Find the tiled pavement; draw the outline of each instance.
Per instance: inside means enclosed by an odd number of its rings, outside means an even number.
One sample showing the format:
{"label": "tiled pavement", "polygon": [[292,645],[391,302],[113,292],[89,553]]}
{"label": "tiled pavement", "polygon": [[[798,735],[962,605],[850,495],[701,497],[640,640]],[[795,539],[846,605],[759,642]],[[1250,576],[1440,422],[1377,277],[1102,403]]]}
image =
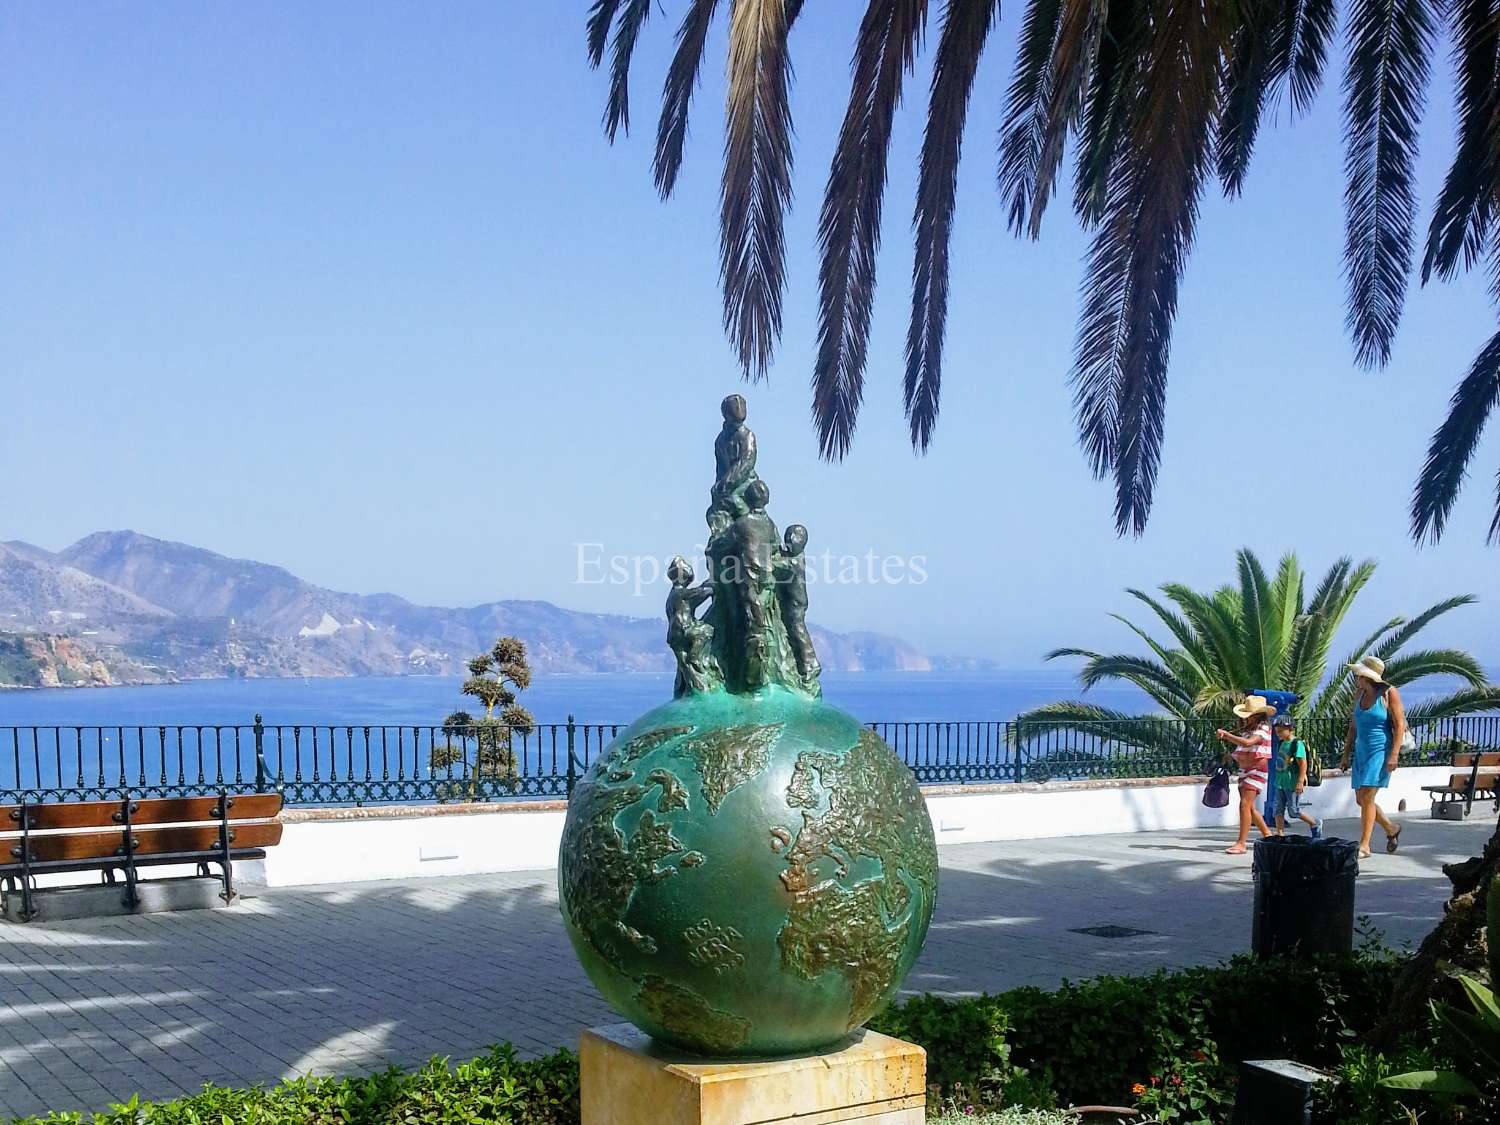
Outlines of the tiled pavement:
{"label": "tiled pavement", "polygon": [[[558,918],[552,871],[261,892],[235,908],[27,926],[0,924],[0,1117],[48,1109],[98,1108],[138,1091],[150,1098],[194,1090],[204,1082],[250,1084],[306,1072],[350,1072],[421,1061],[434,1054],[465,1058],[504,1038],[529,1053],[575,1044],[581,1027],[614,1019],[577,967]],[[1215,960],[1247,948],[1252,894],[1248,859],[1224,856],[1224,832],[1205,830],[945,847],[936,917],[924,954],[906,984],[908,990],[966,993]],[[1399,857],[1376,856],[1359,877],[1357,905],[1396,943],[1419,940],[1440,913],[1445,887],[1438,865],[1477,852],[1494,819],[1477,814],[1467,825],[1411,818]],[[1109,940],[1069,932],[1108,922],[1153,932],[1147,936]]]}

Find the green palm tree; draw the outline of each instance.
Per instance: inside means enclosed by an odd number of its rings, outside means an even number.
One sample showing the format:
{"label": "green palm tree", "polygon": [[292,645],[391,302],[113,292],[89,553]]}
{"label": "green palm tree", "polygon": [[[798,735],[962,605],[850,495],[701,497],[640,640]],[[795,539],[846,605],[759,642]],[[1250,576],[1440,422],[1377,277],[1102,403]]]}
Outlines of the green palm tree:
{"label": "green palm tree", "polygon": [[[1096,475],[1114,478],[1118,532],[1141,534],[1149,514],[1161,452],[1172,323],[1203,197],[1216,179],[1227,196],[1240,194],[1263,117],[1285,98],[1294,116],[1307,112],[1319,92],[1343,11],[1346,46],[1344,82],[1347,322],[1358,363],[1374,367],[1387,362],[1412,271],[1417,211],[1414,170],[1418,130],[1440,27],[1451,38],[1458,131],[1451,168],[1435,202],[1421,262],[1421,281],[1450,278],[1500,253],[1500,0],[1046,0],[1027,0],[1008,91],[980,91],[982,105],[1003,103],[996,178],[1013,231],[1036,239],[1070,145],[1076,155],[1071,206],[1093,238],[1083,286],[1073,373],[1079,441]],[[660,195],[671,196],[681,166],[690,108],[714,19],[728,20],[727,90],[720,218],[723,322],[748,378],[764,376],[781,332],[785,266],[784,217],[792,198],[791,36],[804,0],[685,0],[658,118],[654,173]],[[832,159],[821,210],[818,345],[812,377],[814,415],[824,456],[840,459],[851,443],[863,394],[889,149],[898,107],[936,5],[924,0],[868,0],[853,36],[850,97]],[[958,161],[981,55],[1000,25],[999,0],[944,0],[936,44],[912,224],[915,250],[904,381],[905,408],[915,449],[926,451],[938,416]],[[1410,507],[1414,537],[1440,537],[1486,420],[1500,402],[1500,337],[1496,333],[1460,384],[1434,437]],[[604,128],[611,141],[630,125],[629,68],[653,0],[592,0],[587,21],[588,56],[596,68],[610,58]],[[1500,541],[1499,501],[1489,537]]]}
{"label": "green palm tree", "polygon": [[[1371,653],[1386,661],[1386,680],[1400,688],[1433,676],[1457,677],[1465,686],[1449,694],[1408,706],[1407,717],[1414,730],[1443,719],[1500,708],[1500,686],[1489,684],[1476,658],[1456,648],[1410,650],[1412,640],[1437,618],[1477,600],[1472,594],[1445,599],[1412,617],[1394,616],[1352,647],[1345,661],[1329,668],[1329,658],[1343,620],[1376,569],[1374,561],[1338,560],[1307,596],[1307,577],[1294,554],[1284,555],[1272,579],[1249,548],[1237,553],[1238,582],[1204,594],[1177,582],[1160,586],[1160,597],[1133,588],[1126,592],[1150,609],[1171,638],[1164,642],[1122,615],[1114,614],[1146,647],[1149,654],[1105,654],[1081,648],[1060,648],[1046,658],[1080,657],[1085,661],[1079,677],[1085,690],[1105,681],[1121,681],[1138,687],[1161,708],[1155,716],[1135,715],[1079,701],[1059,702],[1035,709],[1018,718],[1017,737],[1022,743],[1061,730],[1106,736],[1112,745],[1181,758],[1185,730],[1198,741],[1185,752],[1201,751],[1214,726],[1232,719],[1232,707],[1251,690],[1261,688],[1294,692],[1300,698],[1293,712],[1308,730],[1334,740],[1343,734],[1352,705],[1351,680],[1343,666]],[[1148,718],[1177,720],[1169,723],[1138,722]]]}

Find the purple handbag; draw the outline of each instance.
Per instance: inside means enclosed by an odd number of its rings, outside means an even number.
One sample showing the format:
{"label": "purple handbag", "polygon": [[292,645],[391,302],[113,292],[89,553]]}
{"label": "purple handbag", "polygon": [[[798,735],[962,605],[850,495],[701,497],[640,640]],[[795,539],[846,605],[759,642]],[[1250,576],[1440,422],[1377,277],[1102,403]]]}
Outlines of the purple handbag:
{"label": "purple handbag", "polygon": [[1213,772],[1205,788],[1202,799],[1202,804],[1207,807],[1214,808],[1224,808],[1229,804],[1230,776],[1228,768],[1220,764]]}

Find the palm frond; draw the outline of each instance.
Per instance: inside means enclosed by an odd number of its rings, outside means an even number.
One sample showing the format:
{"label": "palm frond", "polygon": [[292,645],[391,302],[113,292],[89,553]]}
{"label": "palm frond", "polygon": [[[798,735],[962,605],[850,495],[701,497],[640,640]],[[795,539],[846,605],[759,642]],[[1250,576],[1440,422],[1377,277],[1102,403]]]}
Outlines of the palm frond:
{"label": "palm frond", "polygon": [[1229,714],[1233,706],[1243,701],[1246,693],[1238,689],[1216,685],[1208,685],[1194,698],[1193,709],[1196,716],[1216,716],[1221,717]]}
{"label": "palm frond", "polygon": [[1130,683],[1145,693],[1167,711],[1181,718],[1190,717],[1193,699],[1168,666],[1144,658],[1128,654],[1097,655],[1089,660],[1079,674],[1081,684],[1086,692],[1101,683],[1112,680],[1119,680]]}
{"label": "palm frond", "polygon": [[1236,553],[1240,585],[1242,645],[1248,662],[1247,670],[1252,680],[1245,687],[1270,687],[1280,656],[1275,650],[1272,598],[1269,581],[1257,557],[1247,548],[1242,548]]}
{"label": "palm frond", "polygon": [[[1013,744],[1024,746],[1046,739],[1057,740],[1069,734],[1082,738],[1087,746],[1107,744],[1113,747],[1169,757],[1188,757],[1202,752],[1201,735],[1206,732],[1184,727],[1169,717],[1134,714],[1074,701],[1066,701],[1046,705],[1024,713],[1012,724],[1010,735]],[[1146,720],[1161,719],[1159,723]]]}
{"label": "palm frond", "polygon": [[1207,648],[1212,651],[1222,680],[1227,686],[1245,685],[1250,678],[1239,643],[1240,633],[1237,623],[1215,601],[1181,584],[1170,583],[1163,586],[1162,590],[1166,597],[1181,610]]}
{"label": "palm frond", "polygon": [[1397,655],[1387,662],[1384,677],[1386,681],[1398,687],[1402,687],[1420,679],[1436,675],[1446,675],[1461,678],[1470,688],[1479,688],[1488,685],[1483,668],[1471,654],[1457,649],[1430,649]]}
{"label": "palm frond", "polygon": [[1492,544],[1500,543],[1500,471],[1496,473],[1496,497],[1495,514],[1492,520],[1487,536],[1487,543]]}
{"label": "palm frond", "polygon": [[1491,712],[1500,712],[1500,685],[1484,685],[1460,690],[1439,698],[1425,701],[1406,708],[1406,716],[1409,724],[1413,725],[1438,721],[1463,715]]}
{"label": "palm frond", "polygon": [[1329,569],[1321,580],[1306,608],[1307,613],[1322,613],[1346,580],[1353,567],[1352,559],[1347,556],[1336,561]]}
{"label": "palm frond", "polygon": [[1329,629],[1327,620],[1322,613],[1310,613],[1298,618],[1283,670],[1282,679],[1285,689],[1294,692],[1299,698],[1299,703],[1304,705],[1309,702],[1323,676],[1327,653],[1334,633]]}
{"label": "palm frond", "polygon": [[1217,6],[1160,0],[1154,46],[1131,117],[1126,153],[1112,174],[1106,211],[1090,251],[1073,377],[1080,442],[1096,475],[1112,469],[1116,492],[1116,530],[1121,534],[1143,534],[1148,517],[1161,450],[1167,365],[1179,281],[1192,240],[1217,104],[1224,10]]}
{"label": "palm frond", "polygon": [[721,193],[721,276],[724,300],[724,325],[747,377],[763,378],[781,329],[785,260],[783,220],[791,194],[791,121],[788,97],[791,69],[787,45],[786,0],[735,0],[731,7],[725,153]]}
{"label": "palm frond", "polygon": [[1206,679],[1214,679],[1218,674],[1217,658],[1211,647],[1206,645],[1187,620],[1147,593],[1130,587],[1125,592],[1151,608],[1172,633],[1179,645],[1204,671]]}
{"label": "palm frond", "polygon": [[1357,361],[1370,367],[1387,362],[1392,340],[1401,316],[1411,256],[1412,230],[1415,215],[1414,166],[1417,154],[1417,130],[1429,73],[1433,36],[1432,0],[1354,0],[1349,32],[1350,52],[1345,81],[1346,207],[1345,269],[1348,291],[1347,326],[1353,338]]}
{"label": "palm frond", "polygon": [[[1344,663],[1345,667],[1356,663],[1365,656],[1370,654],[1385,638],[1389,634],[1403,625],[1407,619],[1403,616],[1398,615],[1391,618],[1372,632],[1362,643],[1351,650],[1347,659]],[[1342,674],[1341,668],[1335,671]]]}
{"label": "palm frond", "polygon": [[1329,619],[1331,628],[1335,630],[1339,628],[1357,596],[1364,588],[1373,576],[1377,565],[1374,560],[1365,559],[1348,572],[1346,580],[1341,583],[1337,591],[1321,609]]}
{"label": "palm frond", "polygon": [[1038,143],[1029,191],[1030,207],[1026,230],[1032,239],[1039,238],[1043,214],[1052,196],[1054,183],[1068,134],[1077,121],[1105,24],[1109,0],[1063,0],[1047,86],[1047,98],[1037,136]]}
{"label": "palm frond", "polygon": [[1075,647],[1059,647],[1046,653],[1043,658],[1046,661],[1067,657],[1078,657],[1088,659],[1097,659],[1102,655],[1094,651]]}
{"label": "palm frond", "polygon": [[1500,400],[1500,332],[1489,340],[1452,396],[1447,417],[1432,437],[1424,466],[1416,486],[1411,504],[1412,534],[1417,541],[1429,540],[1435,543],[1441,538],[1488,417]]}
{"label": "palm frond", "polygon": [[717,10],[719,0],[691,0],[677,32],[677,45],[665,79],[653,169],[654,182],[661,197],[666,200],[672,194],[682,163],[691,99],[697,85],[708,34]]}
{"label": "palm frond", "polygon": [[1462,260],[1465,269],[1471,268],[1482,254],[1490,226],[1500,171],[1500,150],[1497,146],[1497,111],[1500,107],[1500,93],[1497,89],[1497,52],[1500,48],[1500,17],[1493,0],[1450,0],[1448,7],[1455,70],[1458,135],[1454,158],[1435,204],[1421,270],[1424,285],[1434,273],[1443,278],[1451,277]]}
{"label": "palm frond", "polygon": [[589,10],[589,14],[586,24],[587,49],[591,67],[597,68],[602,62],[605,50],[609,41],[609,32],[622,0],[595,0]]}
{"label": "palm frond", "polygon": [[813,375],[813,413],[824,459],[839,459],[849,450],[862,397],[891,127],[906,73],[911,69],[925,20],[926,0],[870,0],[856,43],[851,94],[830,170],[819,226],[819,340]]}
{"label": "palm frond", "polygon": [[629,70],[640,29],[649,15],[651,0],[626,0],[620,13],[611,45],[611,78],[604,119],[605,133],[612,144],[620,128],[629,133]]}
{"label": "palm frond", "polygon": [[1189,650],[1179,649],[1173,650],[1165,647],[1142,628],[1122,615],[1111,613],[1111,617],[1123,624],[1139,637],[1164,665],[1170,668],[1181,684],[1183,693],[1190,698],[1205,684],[1209,682],[1209,677],[1194,655]]}
{"label": "palm frond", "polygon": [[949,251],[961,143],[973,84],[982,52],[1000,8],[998,0],[948,0],[935,60],[914,217],[915,251],[911,318],[907,335],[904,405],[914,449],[927,450],[938,415],[949,276]]}
{"label": "palm frond", "polygon": [[1406,620],[1380,642],[1374,653],[1385,661],[1393,657],[1418,634],[1439,617],[1455,609],[1476,603],[1478,599],[1474,594],[1464,594],[1445,599],[1435,604],[1416,616]]}
{"label": "palm frond", "polygon": [[1285,45],[1283,49],[1289,61],[1287,67],[1293,114],[1305,113],[1310,109],[1320,86],[1327,56],[1327,48],[1338,26],[1336,0],[1290,0],[1287,6],[1287,18],[1284,25]]}
{"label": "palm frond", "polygon": [[1216,143],[1217,167],[1226,195],[1240,195],[1264,108],[1274,86],[1286,72],[1289,62],[1287,53],[1276,50],[1281,41],[1290,42],[1285,26],[1289,9],[1294,13],[1302,6],[1294,0],[1246,0],[1241,6],[1241,17],[1235,30],[1224,76],[1223,111],[1220,118]]}
{"label": "palm frond", "polygon": [[1120,150],[1120,138],[1127,122],[1141,68],[1148,55],[1150,25],[1144,10],[1148,0],[1110,0],[1105,29],[1097,49],[1084,107],[1079,117],[1075,178],[1074,209],[1086,229],[1096,226],[1105,213],[1111,176]]}
{"label": "palm frond", "polygon": [[1017,58],[1007,98],[1005,115],[1000,128],[998,186],[1010,227],[1018,236],[1025,227],[1044,141],[1048,109],[1051,99],[1052,65],[1063,9],[1063,0],[1030,0],[1023,18],[1017,50]]}

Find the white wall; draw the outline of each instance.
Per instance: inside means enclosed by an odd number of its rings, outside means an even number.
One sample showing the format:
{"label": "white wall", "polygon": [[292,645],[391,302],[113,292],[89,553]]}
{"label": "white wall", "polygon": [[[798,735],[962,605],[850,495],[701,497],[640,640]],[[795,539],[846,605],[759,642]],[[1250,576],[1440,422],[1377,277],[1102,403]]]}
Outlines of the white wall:
{"label": "white wall", "polygon": [[307,820],[288,818],[280,845],[269,849],[265,860],[240,866],[239,878],[248,885],[285,886],[554,868],[566,812],[561,808],[510,812],[498,807],[459,816],[445,812],[427,816],[404,815],[350,819]]}
{"label": "white wall", "polygon": [[[1232,826],[1237,823],[1238,792],[1233,790],[1228,808],[1210,809],[1201,804],[1202,782],[1162,784],[1149,782],[1109,786],[1025,785],[973,793],[928,791],[927,801],[939,845],[990,841],[1185,829],[1195,827]],[[1446,766],[1397,769],[1379,802],[1390,813],[1405,799],[1408,811],[1428,815],[1429,801],[1420,787],[1445,783],[1450,770]],[[1358,816],[1352,790],[1345,778],[1325,775],[1324,785],[1307,790],[1303,804],[1315,815],[1331,819]]]}
{"label": "white wall", "polygon": [[[238,866],[237,877],[244,885],[287,886],[553,868],[566,812],[559,806],[516,811],[493,805],[470,813],[447,806],[425,815],[408,807],[382,814],[381,810],[297,810],[287,815],[282,844],[269,850],[266,861]],[[1228,809],[1207,809],[1201,804],[1202,782],[1147,781],[1132,783],[1055,783],[927,790],[927,800],[939,845],[1234,825],[1236,814],[1234,793]],[[1443,783],[1450,772],[1446,766],[1398,769],[1380,801],[1388,812],[1405,799],[1410,814],[1428,815],[1428,801],[1420,786]],[[1308,791],[1308,806],[1320,817],[1339,818],[1357,815],[1351,790],[1344,778],[1329,775],[1322,786]]]}

